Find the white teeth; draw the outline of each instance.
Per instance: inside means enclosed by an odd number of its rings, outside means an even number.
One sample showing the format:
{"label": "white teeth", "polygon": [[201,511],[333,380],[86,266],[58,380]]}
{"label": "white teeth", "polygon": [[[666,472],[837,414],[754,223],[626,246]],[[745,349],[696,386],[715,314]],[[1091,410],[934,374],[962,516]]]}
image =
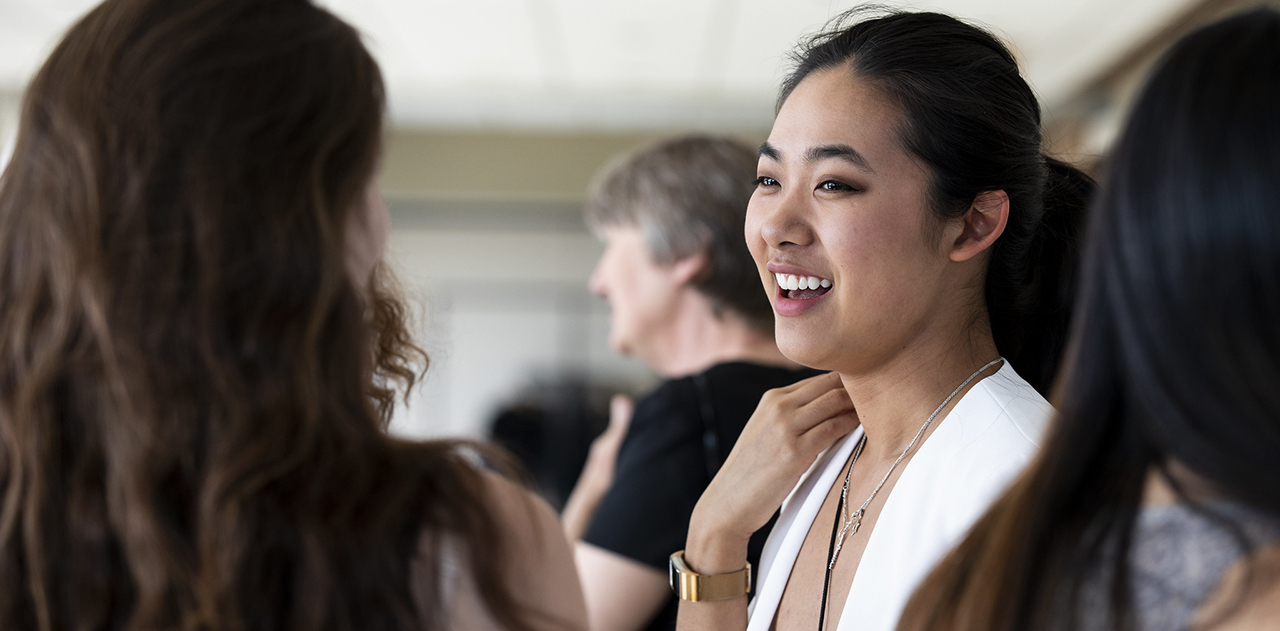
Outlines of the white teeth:
{"label": "white teeth", "polygon": [[814,290],[820,287],[825,288],[830,288],[833,283],[829,280],[811,276],[801,276],[776,273],[775,279],[779,288],[786,290]]}

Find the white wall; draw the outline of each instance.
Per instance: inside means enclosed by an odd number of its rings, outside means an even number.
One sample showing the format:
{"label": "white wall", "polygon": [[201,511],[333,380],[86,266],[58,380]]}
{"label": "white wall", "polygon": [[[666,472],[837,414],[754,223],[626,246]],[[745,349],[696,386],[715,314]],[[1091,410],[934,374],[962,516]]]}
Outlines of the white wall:
{"label": "white wall", "polygon": [[0,93],[0,172],[6,167],[11,157],[16,133],[20,106],[20,95]]}
{"label": "white wall", "polygon": [[582,228],[575,208],[539,213],[526,210],[515,216],[462,204],[410,209],[393,201],[393,225],[388,254],[418,315],[420,339],[432,358],[426,381],[413,396],[409,405],[398,410],[391,431],[416,438],[449,435],[482,437],[496,408],[535,381],[567,374],[584,375],[594,383],[616,384],[633,392],[652,384],[653,376],[639,363],[614,355],[607,346],[608,306],[586,290],[587,279],[602,249],[596,239]]}

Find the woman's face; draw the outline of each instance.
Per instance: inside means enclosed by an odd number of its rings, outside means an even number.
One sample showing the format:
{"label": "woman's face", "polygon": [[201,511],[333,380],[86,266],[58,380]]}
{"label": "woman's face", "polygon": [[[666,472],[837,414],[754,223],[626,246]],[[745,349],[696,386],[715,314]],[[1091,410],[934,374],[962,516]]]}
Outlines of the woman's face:
{"label": "woman's face", "polygon": [[767,143],[762,148],[758,168],[759,182],[749,204],[745,230],[748,244],[775,309],[777,343],[789,358],[808,366],[854,373],[874,369],[929,332],[929,319],[941,309],[958,307],[946,304],[948,251],[930,235],[927,168],[900,143],[901,115],[895,106],[845,67],[812,73],[799,84],[780,109]]}
{"label": "woman's face", "polygon": [[588,282],[591,291],[609,301],[611,315],[609,341],[612,348],[617,352],[634,356],[654,366],[659,358],[650,357],[654,340],[671,321],[678,293],[683,284],[677,276],[675,267],[660,265],[654,262],[642,232],[637,227],[615,226],[602,230],[606,248]]}

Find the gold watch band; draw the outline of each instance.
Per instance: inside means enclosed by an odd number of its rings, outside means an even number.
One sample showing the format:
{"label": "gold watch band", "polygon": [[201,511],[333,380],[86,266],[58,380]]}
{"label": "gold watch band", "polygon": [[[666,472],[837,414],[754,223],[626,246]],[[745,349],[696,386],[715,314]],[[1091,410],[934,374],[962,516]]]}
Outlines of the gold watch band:
{"label": "gold watch band", "polygon": [[680,599],[690,601],[705,601],[728,600],[746,595],[750,592],[751,578],[751,566],[749,562],[742,570],[730,573],[713,575],[701,575],[689,569],[684,560],[684,550],[671,554],[669,561],[669,576],[672,589]]}

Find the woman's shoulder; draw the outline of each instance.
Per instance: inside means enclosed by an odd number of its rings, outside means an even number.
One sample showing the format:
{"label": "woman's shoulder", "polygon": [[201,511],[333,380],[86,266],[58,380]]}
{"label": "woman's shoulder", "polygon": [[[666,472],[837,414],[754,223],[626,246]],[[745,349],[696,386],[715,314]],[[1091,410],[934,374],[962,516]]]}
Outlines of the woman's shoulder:
{"label": "woman's shoulder", "polygon": [[948,423],[952,427],[947,437],[954,442],[955,456],[979,463],[996,454],[1031,454],[1037,450],[1043,436],[1056,412],[1044,397],[1017,374],[1013,367],[1006,363],[997,373],[978,383],[963,398],[953,411]]}
{"label": "woman's shoulder", "polygon": [[911,495],[922,503],[921,510],[934,515],[943,523],[945,533],[963,532],[1030,462],[1038,451],[1042,436],[1054,414],[1054,409],[1007,365],[992,376],[978,383],[965,395],[914,458],[903,478],[914,491]]}
{"label": "woman's shoulder", "polygon": [[[476,573],[470,562],[472,545],[491,545],[500,549],[500,577],[516,602],[528,612],[533,629],[586,629],[585,607],[571,549],[555,512],[545,501],[509,479],[488,471],[480,471],[482,493],[477,499],[482,509],[492,518],[497,541],[468,541],[464,535],[439,533],[425,528],[420,537],[420,551],[416,559],[415,577],[435,576],[442,582],[438,589],[451,628],[501,629],[489,611]],[[434,580],[415,580],[418,588],[435,584]]]}
{"label": "woman's shoulder", "polygon": [[516,541],[540,547],[557,544],[563,539],[557,515],[546,501],[510,479],[486,470],[479,472],[485,492],[485,504],[494,517],[502,534],[516,537]]}
{"label": "woman's shoulder", "polygon": [[1280,543],[1273,543],[1260,548],[1228,570],[1215,591],[1198,613],[1193,628],[1215,631],[1249,631],[1280,627]]}
{"label": "woman's shoulder", "polygon": [[561,620],[562,624],[554,628],[561,629],[585,628],[586,613],[579,578],[573,562],[572,550],[565,536],[558,516],[545,500],[505,477],[486,471],[482,473],[490,510],[496,521],[498,535],[503,539],[503,549],[507,552],[503,565],[510,578],[514,596],[533,610]]}

